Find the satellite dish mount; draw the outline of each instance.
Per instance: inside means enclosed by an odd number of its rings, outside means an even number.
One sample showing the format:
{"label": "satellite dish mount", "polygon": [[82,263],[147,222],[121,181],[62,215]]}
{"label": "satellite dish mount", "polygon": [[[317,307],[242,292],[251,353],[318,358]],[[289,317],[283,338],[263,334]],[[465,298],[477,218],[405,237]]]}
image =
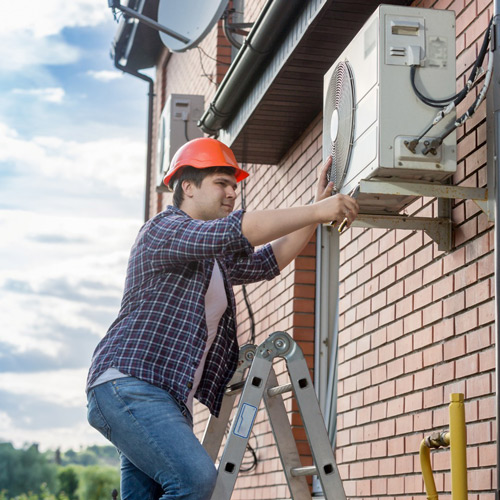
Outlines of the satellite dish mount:
{"label": "satellite dish mount", "polygon": [[129,17],[134,18],[146,25],[160,32],[165,34],[174,39],[186,45],[190,43],[190,39],[184,35],[180,34],[173,30],[136,11],[135,10],[121,4],[119,0],[108,0],[108,5],[111,9],[116,10],[116,9],[122,11],[124,15]]}

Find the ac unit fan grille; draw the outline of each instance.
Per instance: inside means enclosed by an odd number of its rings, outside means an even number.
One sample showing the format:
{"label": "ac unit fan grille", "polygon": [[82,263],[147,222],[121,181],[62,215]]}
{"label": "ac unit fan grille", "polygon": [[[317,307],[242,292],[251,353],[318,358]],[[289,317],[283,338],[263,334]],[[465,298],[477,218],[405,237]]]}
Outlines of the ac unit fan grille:
{"label": "ac unit fan grille", "polygon": [[347,61],[343,61],[338,63],[333,72],[329,85],[325,106],[325,113],[326,125],[329,126],[331,148],[330,149],[330,154],[332,158],[332,164],[328,173],[328,180],[334,182],[336,191],[340,191],[348,169],[352,149],[354,129],[354,90],[353,73]]}

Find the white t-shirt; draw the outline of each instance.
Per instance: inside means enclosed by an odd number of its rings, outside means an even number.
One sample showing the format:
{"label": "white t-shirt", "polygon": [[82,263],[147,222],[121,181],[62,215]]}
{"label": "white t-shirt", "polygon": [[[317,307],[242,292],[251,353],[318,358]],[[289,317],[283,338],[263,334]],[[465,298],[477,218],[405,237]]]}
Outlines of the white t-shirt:
{"label": "white t-shirt", "polygon": [[219,323],[225,311],[228,306],[228,302],[222,274],[217,261],[215,261],[212,276],[205,297],[205,305],[207,329],[208,334],[205,349],[199,365],[195,373],[193,382],[193,386],[188,396],[186,405],[193,415],[193,403],[194,395],[198,387],[202,377],[206,358],[216,336]]}

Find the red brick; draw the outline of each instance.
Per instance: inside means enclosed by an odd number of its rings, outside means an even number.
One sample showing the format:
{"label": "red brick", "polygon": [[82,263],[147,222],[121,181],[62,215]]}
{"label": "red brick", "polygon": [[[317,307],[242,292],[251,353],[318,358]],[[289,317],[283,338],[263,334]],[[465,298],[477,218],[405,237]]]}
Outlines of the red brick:
{"label": "red brick", "polygon": [[478,261],[478,268],[477,272],[478,276],[478,279],[482,279],[486,277],[490,276],[494,274],[494,268],[495,262],[493,252]]}
{"label": "red brick", "polygon": [[489,398],[478,400],[478,419],[484,420],[490,418],[494,418],[496,414],[496,406],[494,397],[487,397]]}
{"label": "red brick", "polygon": [[462,378],[468,376],[477,374],[479,370],[479,356],[476,352],[475,354],[463,358],[456,361],[456,378]]}
{"label": "red brick", "polygon": [[371,443],[371,457],[373,458],[377,457],[378,458],[387,456],[387,443],[386,438],[382,440],[376,441]]}
{"label": "red brick", "polygon": [[418,311],[404,318],[403,322],[404,325],[403,330],[405,334],[412,332],[419,329],[423,326],[422,319],[422,311]]}
{"label": "red brick", "polygon": [[426,326],[439,320],[443,318],[443,305],[442,301],[437,301],[437,302],[425,308],[422,312],[422,317],[423,325]]}
{"label": "red brick", "polygon": [[479,353],[479,371],[484,372],[490,370],[494,370],[496,365],[496,357],[494,348],[489,350]]}
{"label": "red brick", "polygon": [[427,287],[415,293],[414,298],[414,305],[415,309],[419,309],[428,305],[434,300],[439,300],[434,298],[433,297],[433,287]]}
{"label": "red brick", "polygon": [[471,490],[492,490],[492,469],[476,469],[473,471],[468,471],[468,488]]}
{"label": "red brick", "polygon": [[380,460],[379,470],[381,475],[385,475],[389,476],[395,473],[395,459],[390,457],[389,458]]}
{"label": "red brick", "polygon": [[404,492],[404,477],[402,476],[400,477],[390,477],[388,478],[387,487],[388,494],[391,495],[403,494]]}
{"label": "red brick", "polygon": [[455,334],[455,323],[454,318],[450,318],[442,321],[433,326],[433,338],[434,342],[437,342],[443,340],[452,336]]}
{"label": "red brick", "polygon": [[458,293],[444,299],[443,304],[443,316],[446,317],[454,315],[459,312],[463,311],[465,308],[465,292],[462,291]]}
{"label": "red brick", "polygon": [[422,352],[415,352],[411,354],[407,350],[407,354],[404,359],[404,373],[409,373],[417,371],[422,369],[423,365]]}
{"label": "red brick", "polygon": [[396,303],[395,305],[396,309],[396,318],[401,318],[411,313],[413,309],[413,298],[410,294],[410,296],[405,297],[397,302]]}
{"label": "red brick", "polygon": [[414,347],[416,350],[429,345],[432,343],[433,333],[433,327],[430,327],[420,330],[413,335],[414,339]]}
{"label": "red brick", "polygon": [[476,262],[468,266],[457,271],[454,275],[454,287],[455,291],[467,286],[471,285],[477,281],[477,267]]}
{"label": "red brick", "polygon": [[402,398],[396,398],[398,399],[394,399],[387,402],[387,415],[388,417],[392,417],[403,414],[404,412],[404,399]]}
{"label": "red brick", "polygon": [[479,376],[468,379],[466,383],[466,398],[469,399],[485,395],[491,393],[491,383],[489,374],[484,374]]}
{"label": "red brick", "polygon": [[432,411],[428,411],[424,412],[419,412],[414,415],[414,425],[415,431],[428,431],[432,430]]}
{"label": "red brick", "polygon": [[440,363],[443,359],[443,345],[439,344],[428,348],[423,351],[423,363],[425,367],[433,365]]}
{"label": "red brick", "polygon": [[448,363],[442,364],[434,367],[434,384],[440,384],[444,382],[447,382],[455,378],[455,365],[453,361]]}
{"label": "red brick", "polygon": [[459,315],[455,317],[455,333],[458,335],[462,333],[467,332],[473,329],[478,326],[478,311],[475,309],[468,311]]}
{"label": "red brick", "polygon": [[447,274],[456,269],[465,265],[465,249],[461,248],[445,256],[444,261],[443,274]]}
{"label": "red brick", "polygon": [[434,369],[430,368],[429,369],[419,372],[415,378],[415,390],[427,388],[431,387],[433,384],[433,370]]}
{"label": "red brick", "polygon": [[463,356],[466,351],[466,341],[465,336],[461,336],[453,339],[449,341],[444,344],[444,360],[448,361],[448,360]]}
{"label": "red brick", "polygon": [[437,280],[441,278],[443,273],[443,261],[444,260],[440,259],[428,266],[423,270],[423,285],[426,285]]}
{"label": "red brick", "polygon": [[407,277],[404,281],[404,285],[405,295],[409,294],[422,287],[423,283],[423,271],[418,271]]}
{"label": "red brick", "polygon": [[491,285],[490,280],[484,280],[471,287],[466,290],[466,307],[471,307],[488,299],[492,296]]}
{"label": "red brick", "polygon": [[391,398],[395,396],[395,382],[394,380],[390,380],[380,385],[379,392],[380,396],[380,400],[383,400]]}
{"label": "red brick", "polygon": [[403,359],[397,359],[392,361],[387,364],[387,374],[389,379],[394,378],[401,376],[404,372],[404,363]]}
{"label": "red brick", "polygon": [[432,285],[432,299],[437,300],[441,299],[446,296],[451,294],[453,291],[453,276],[447,276]]}
{"label": "red brick", "polygon": [[414,375],[413,374],[400,378],[396,379],[396,394],[399,395],[407,393],[413,391],[414,387]]}
{"label": "red brick", "polygon": [[405,412],[414,412],[423,409],[423,394],[420,392],[415,392],[415,393],[405,396],[404,401],[405,399]]}
{"label": "red brick", "polygon": [[495,320],[495,305],[494,301],[490,301],[478,307],[478,317],[479,325],[484,325],[489,323],[493,323]]}

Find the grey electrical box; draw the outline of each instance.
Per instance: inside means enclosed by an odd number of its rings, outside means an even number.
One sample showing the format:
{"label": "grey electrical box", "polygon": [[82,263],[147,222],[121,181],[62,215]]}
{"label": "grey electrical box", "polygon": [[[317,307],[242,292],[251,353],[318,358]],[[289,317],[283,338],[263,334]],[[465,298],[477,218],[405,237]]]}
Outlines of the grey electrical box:
{"label": "grey electrical box", "polygon": [[165,191],[166,187],[163,183],[163,178],[169,167],[172,158],[176,152],[182,145],[191,140],[203,136],[203,132],[197,125],[198,120],[200,119],[204,109],[204,95],[171,94],[168,98],[160,119],[158,132],[157,163],[157,191]]}

